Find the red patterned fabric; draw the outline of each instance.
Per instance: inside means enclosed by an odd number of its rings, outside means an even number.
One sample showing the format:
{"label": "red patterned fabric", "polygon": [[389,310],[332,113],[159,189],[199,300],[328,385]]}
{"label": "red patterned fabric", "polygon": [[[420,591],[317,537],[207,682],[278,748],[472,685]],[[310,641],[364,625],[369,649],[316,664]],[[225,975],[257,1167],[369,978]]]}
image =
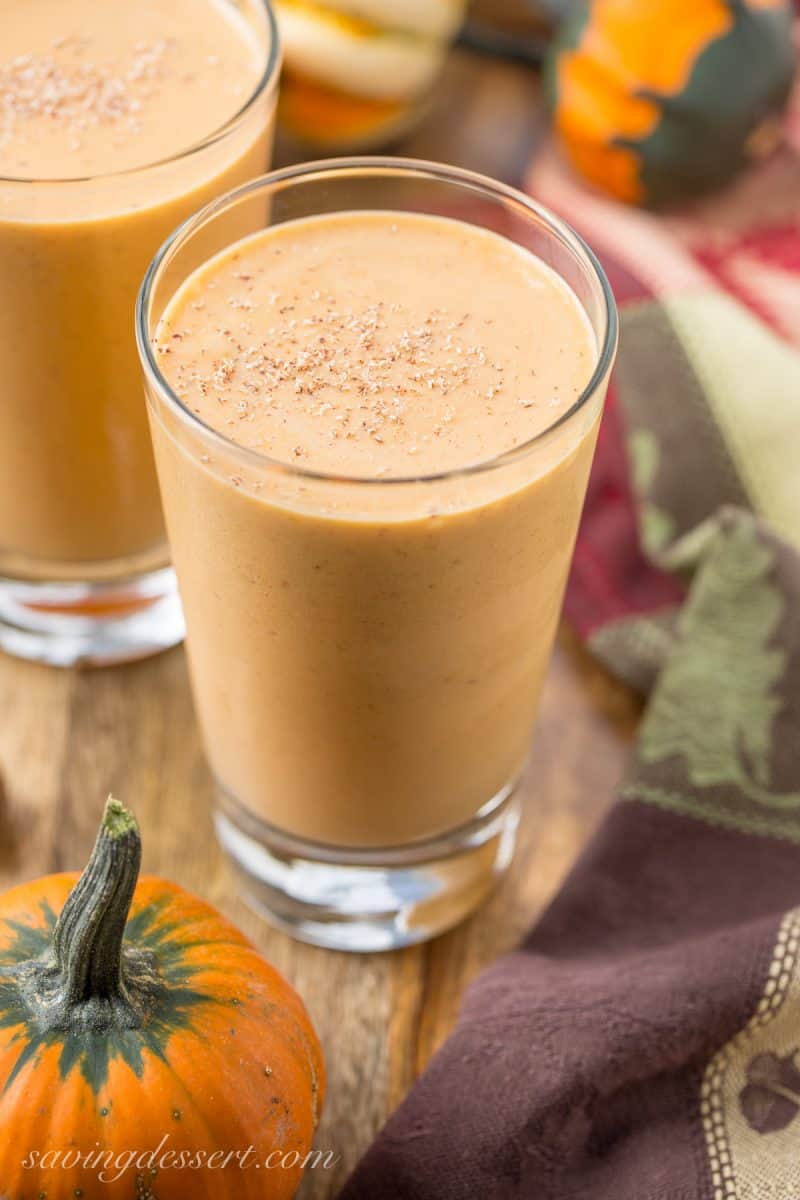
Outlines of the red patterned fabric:
{"label": "red patterned fabric", "polygon": [[[531,194],[571,222],[594,248],[605,267],[623,317],[627,306],[680,293],[723,289],[783,337],[800,346],[800,86],[787,115],[785,144],[768,159],[753,168],[722,195],[710,197],[664,217],[625,207],[584,187],[561,159],[552,143],[537,156],[526,183]],[[639,546],[635,506],[629,482],[623,424],[612,381],[565,602],[566,618],[586,640],[610,621],[672,607],[683,597],[683,586],[647,561]]]}

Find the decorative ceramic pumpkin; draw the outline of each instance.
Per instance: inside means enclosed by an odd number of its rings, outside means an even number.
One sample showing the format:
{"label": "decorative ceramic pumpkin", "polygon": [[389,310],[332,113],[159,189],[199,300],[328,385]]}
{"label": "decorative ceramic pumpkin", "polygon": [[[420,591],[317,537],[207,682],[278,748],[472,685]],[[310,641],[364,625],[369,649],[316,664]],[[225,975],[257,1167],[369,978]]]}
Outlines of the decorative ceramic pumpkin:
{"label": "decorative ceramic pumpkin", "polygon": [[324,1091],[324,1069],[319,1043],[304,1008],[294,991],[214,909],[170,883],[149,877],[137,884],[141,845],[135,820],[118,802],[110,800],[88,868],[80,878],[57,874],[17,888],[0,897],[0,1197],[4,1200],[252,1200],[287,1200],[295,1193],[311,1143]]}
{"label": "decorative ceramic pumpkin", "polygon": [[548,83],[556,128],[571,163],[594,185],[628,202],[656,204],[707,190],[731,178],[753,153],[776,141],[779,115],[788,97],[796,63],[791,34],[793,5],[785,0],[594,0],[567,23],[554,44],[548,67]]}

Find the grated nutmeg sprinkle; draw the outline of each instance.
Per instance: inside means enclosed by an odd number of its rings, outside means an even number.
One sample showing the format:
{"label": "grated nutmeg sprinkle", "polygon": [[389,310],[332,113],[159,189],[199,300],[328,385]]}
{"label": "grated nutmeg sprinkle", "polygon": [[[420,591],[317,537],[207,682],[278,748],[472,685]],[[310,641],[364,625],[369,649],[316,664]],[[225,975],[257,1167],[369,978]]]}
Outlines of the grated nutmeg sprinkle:
{"label": "grated nutmeg sprinkle", "polygon": [[[252,295],[252,273],[235,272],[231,276],[249,291],[228,296],[227,306],[236,310],[268,312],[275,309],[282,320],[262,325],[258,341],[241,340],[246,330],[219,329],[216,333],[230,345],[230,354],[199,366],[197,361],[177,364],[178,388],[216,394],[218,403],[232,410],[227,425],[262,416],[273,403],[276,394],[293,398],[292,412],[325,422],[329,445],[342,436],[351,440],[364,438],[382,447],[390,431],[393,444],[401,444],[409,403],[438,398],[438,416],[431,432],[439,439],[456,415],[445,398],[464,389],[478,390],[488,370],[496,379],[484,393],[490,399],[503,390],[502,365],[490,362],[486,347],[469,341],[462,335],[471,318],[470,312],[452,314],[436,308],[421,320],[416,312],[407,326],[397,329],[398,317],[406,315],[401,304],[381,300],[356,310],[316,287],[308,294],[318,311],[298,323],[290,317],[304,297],[284,297],[269,292],[261,303]],[[418,452],[415,432],[405,448],[410,455]],[[191,332],[177,329],[169,336],[181,342]],[[293,448],[294,457],[303,457],[307,451],[301,446]],[[189,308],[201,308],[203,300],[195,300]]]}
{"label": "grated nutmeg sprinkle", "polygon": [[163,76],[172,44],[170,39],[137,43],[128,58],[119,65],[93,62],[89,56],[91,41],[87,36],[55,39],[48,54],[22,54],[0,65],[0,144],[9,139],[22,123],[37,120],[56,122],[65,129],[71,149],[81,148],[81,135],[93,127],[111,124],[122,126],[127,132],[134,133],[140,129],[139,118],[145,104],[152,96],[155,83]]}

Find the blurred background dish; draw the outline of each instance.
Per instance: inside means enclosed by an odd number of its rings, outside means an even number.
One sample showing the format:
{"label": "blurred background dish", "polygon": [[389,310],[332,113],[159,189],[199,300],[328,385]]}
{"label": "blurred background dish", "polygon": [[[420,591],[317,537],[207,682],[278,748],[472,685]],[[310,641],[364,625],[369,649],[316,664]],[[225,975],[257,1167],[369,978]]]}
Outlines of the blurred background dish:
{"label": "blurred background dish", "polygon": [[285,131],[304,148],[332,153],[347,150],[371,148],[387,143],[409,128],[419,116],[444,63],[449,45],[461,25],[466,0],[413,0],[400,4],[389,0],[276,0],[275,7],[283,41],[285,65],[279,114]]}

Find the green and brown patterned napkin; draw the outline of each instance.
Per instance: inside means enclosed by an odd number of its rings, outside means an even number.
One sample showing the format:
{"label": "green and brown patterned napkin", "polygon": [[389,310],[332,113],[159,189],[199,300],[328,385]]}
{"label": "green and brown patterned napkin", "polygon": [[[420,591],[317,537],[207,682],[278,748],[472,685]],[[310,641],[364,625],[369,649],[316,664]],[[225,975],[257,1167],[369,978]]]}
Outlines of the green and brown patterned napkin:
{"label": "green and brown patterned napkin", "polygon": [[[643,556],[638,583],[655,581],[656,597],[606,619],[589,604],[591,628],[584,630],[593,649],[615,672],[641,691],[648,691],[668,651],[685,584],[715,542],[721,514],[728,507],[753,512],[785,540],[800,546],[800,352],[745,308],[721,291],[708,290],[667,299],[638,301],[622,307],[622,349],[614,381],[614,398],[619,406],[629,468],[639,554]],[[581,536],[580,557],[591,544],[588,567],[592,571],[609,516],[593,491]],[[625,570],[618,567],[620,547],[612,538],[601,570],[615,573],[623,597],[629,585]],[[580,607],[588,566],[572,580],[570,604]],[[670,586],[681,594],[663,594]]]}

